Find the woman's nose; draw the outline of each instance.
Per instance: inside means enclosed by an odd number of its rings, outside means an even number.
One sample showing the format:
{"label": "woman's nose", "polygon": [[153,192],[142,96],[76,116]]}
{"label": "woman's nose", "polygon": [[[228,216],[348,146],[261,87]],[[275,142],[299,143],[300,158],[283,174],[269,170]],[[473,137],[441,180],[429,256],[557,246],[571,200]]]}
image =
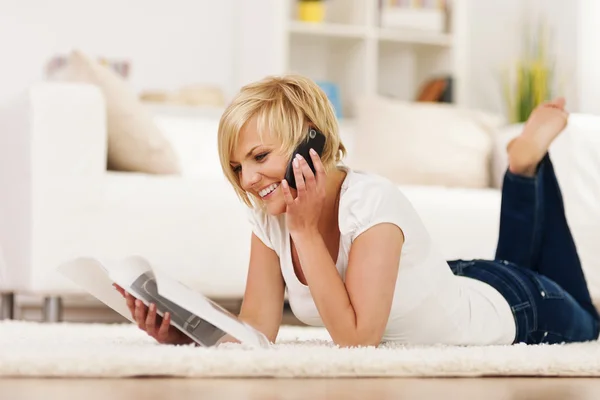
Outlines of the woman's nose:
{"label": "woman's nose", "polygon": [[244,189],[245,190],[249,190],[258,183],[260,179],[260,175],[257,171],[249,169],[247,169],[242,171],[242,185]]}

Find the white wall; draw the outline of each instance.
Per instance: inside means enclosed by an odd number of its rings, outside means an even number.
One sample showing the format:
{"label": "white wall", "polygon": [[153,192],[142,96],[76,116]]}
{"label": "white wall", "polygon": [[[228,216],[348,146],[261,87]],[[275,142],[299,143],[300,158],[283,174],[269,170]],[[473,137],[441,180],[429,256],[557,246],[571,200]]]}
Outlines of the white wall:
{"label": "white wall", "polygon": [[596,0],[579,0],[579,5],[578,10],[580,17],[576,30],[575,29],[578,39],[578,52],[577,59],[578,63],[577,76],[576,74],[579,87],[579,104],[581,112],[600,114],[600,25],[598,22],[600,19],[600,1]]}
{"label": "white wall", "polygon": [[[469,25],[467,35],[469,59],[467,74],[468,79],[466,99],[469,106],[501,113],[504,109],[504,101],[502,95],[501,76],[503,69],[507,68],[519,55],[520,46],[524,42],[522,30],[526,22],[536,21],[541,17],[545,18],[554,30],[556,61],[563,83],[560,94],[566,97],[570,110],[578,109],[579,99],[576,80],[577,60],[577,50],[578,0],[466,0]],[[590,2],[597,2],[597,0],[586,0]]]}
{"label": "white wall", "polygon": [[[137,89],[175,89],[181,85],[195,83],[215,84],[221,86],[227,95],[231,95],[243,84],[281,70],[285,49],[283,37],[278,36],[282,0],[76,0],[0,0],[0,47],[2,54],[0,81],[0,104],[26,88],[31,82],[42,79],[44,65],[50,56],[77,48],[93,56],[131,59],[132,67],[130,82]],[[504,106],[501,95],[500,72],[516,55],[522,38],[519,30],[525,17],[543,13],[556,28],[557,47],[559,66],[565,79],[565,93],[571,110],[600,111],[600,79],[596,73],[600,68],[600,61],[595,50],[600,31],[595,20],[600,14],[600,0],[465,0],[468,25],[465,30],[468,43],[467,77],[465,98],[467,105],[500,113]]]}
{"label": "white wall", "polygon": [[581,21],[578,7],[582,0],[530,0],[532,4],[533,11],[546,18],[549,24],[554,30],[552,34],[557,65],[558,81],[557,95],[561,95],[566,97],[568,109],[572,111],[580,111],[580,106],[579,87],[577,79],[577,71],[579,67],[578,60],[578,37],[577,28]]}
{"label": "white wall", "polygon": [[281,73],[285,65],[284,61],[286,49],[286,37],[281,34],[285,21],[280,17],[287,11],[283,0],[236,0],[239,2],[237,8],[239,23],[237,27],[236,64],[238,68],[237,81],[240,86],[261,79],[267,75]]}
{"label": "white wall", "polygon": [[237,29],[235,8],[237,0],[10,0],[0,0],[0,49],[1,53],[0,104],[23,90],[32,82],[42,79],[44,66],[49,57],[57,53],[67,53],[75,47],[90,55],[129,59],[132,65],[131,82],[135,89],[175,89],[181,85],[195,83],[207,83],[221,85],[227,94],[237,89],[234,47],[237,37]]}
{"label": "white wall", "polygon": [[[461,19],[467,25],[459,27],[461,59],[459,68],[464,69],[465,80],[458,86],[462,90],[460,102],[468,106],[503,114],[505,106],[502,91],[502,73],[519,55],[519,51],[524,39],[523,24],[544,18],[553,29],[553,44],[561,85],[557,94],[565,96],[570,110],[578,111],[581,97],[578,91],[577,71],[581,61],[578,57],[578,29],[580,14],[578,8],[580,2],[596,3],[599,7],[600,0],[452,0],[461,3]],[[247,0],[240,5],[240,20],[238,48],[239,82],[246,83],[271,73],[278,73],[283,70],[286,48],[284,39],[276,34],[282,31],[280,17],[283,0]]]}

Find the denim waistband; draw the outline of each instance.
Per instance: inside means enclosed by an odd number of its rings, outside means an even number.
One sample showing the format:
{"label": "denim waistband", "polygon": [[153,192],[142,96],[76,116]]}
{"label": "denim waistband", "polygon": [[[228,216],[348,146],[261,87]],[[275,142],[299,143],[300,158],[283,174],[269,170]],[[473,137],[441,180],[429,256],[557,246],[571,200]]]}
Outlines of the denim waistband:
{"label": "denim waistband", "polygon": [[482,260],[469,260],[471,261],[457,260],[459,261],[449,264],[455,274],[465,276],[485,282],[495,288],[508,302],[514,316],[516,327],[516,333],[514,343],[527,342],[528,336],[531,331],[537,329],[537,315],[534,307],[532,307],[534,300],[531,286],[521,271],[517,271],[510,262],[502,260],[498,261]]}
{"label": "denim waistband", "polygon": [[563,289],[548,278],[504,260],[476,260],[468,261],[458,260],[449,263],[453,273],[482,281],[494,287],[507,301],[512,311],[516,327],[516,333],[513,343],[524,343],[531,344],[581,341],[597,339],[600,331],[600,322],[586,311]]}

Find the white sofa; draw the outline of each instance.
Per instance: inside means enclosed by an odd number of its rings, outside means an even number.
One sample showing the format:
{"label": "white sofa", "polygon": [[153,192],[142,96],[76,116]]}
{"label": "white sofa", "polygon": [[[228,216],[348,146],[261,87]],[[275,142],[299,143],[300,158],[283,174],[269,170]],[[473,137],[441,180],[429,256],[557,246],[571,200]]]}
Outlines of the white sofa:
{"label": "white sofa", "polygon": [[[55,272],[58,265],[72,258],[85,255],[103,258],[118,258],[132,254],[140,254],[169,267],[174,276],[215,299],[240,299],[243,295],[248,259],[250,229],[244,205],[239,202],[220,170],[216,145],[217,113],[157,113],[154,119],[176,149],[183,168],[182,176],[166,176],[106,171],[107,140],[104,98],[95,87],[83,84],[44,83],[32,86],[21,98],[0,110],[0,247],[4,256],[4,271],[0,271],[0,288],[7,304],[11,294],[20,293],[52,298],[84,295],[81,290]],[[505,166],[504,145],[517,131],[513,129],[494,136],[493,160],[495,188],[475,189],[434,186],[402,185],[448,259],[493,257],[497,239],[500,199],[498,183]],[[595,296],[600,295],[600,250],[595,241],[600,239],[600,118],[588,116],[572,116],[577,132],[567,132],[553,151],[559,175],[571,177],[564,186],[569,216]],[[342,135],[349,149],[349,164],[354,153],[352,126],[342,122]]]}

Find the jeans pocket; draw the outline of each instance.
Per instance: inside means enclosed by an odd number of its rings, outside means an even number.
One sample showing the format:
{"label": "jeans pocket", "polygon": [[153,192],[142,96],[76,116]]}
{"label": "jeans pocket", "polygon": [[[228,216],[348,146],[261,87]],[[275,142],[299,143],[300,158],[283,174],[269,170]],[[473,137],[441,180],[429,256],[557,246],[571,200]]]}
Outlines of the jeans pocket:
{"label": "jeans pocket", "polygon": [[535,343],[540,344],[557,344],[568,343],[573,342],[573,339],[564,335],[564,334],[552,332],[544,331],[542,332],[536,332],[536,338]]}
{"label": "jeans pocket", "polygon": [[565,291],[556,283],[550,279],[545,276],[534,273],[531,273],[530,276],[533,282],[536,286],[540,294],[543,299],[565,299]]}

